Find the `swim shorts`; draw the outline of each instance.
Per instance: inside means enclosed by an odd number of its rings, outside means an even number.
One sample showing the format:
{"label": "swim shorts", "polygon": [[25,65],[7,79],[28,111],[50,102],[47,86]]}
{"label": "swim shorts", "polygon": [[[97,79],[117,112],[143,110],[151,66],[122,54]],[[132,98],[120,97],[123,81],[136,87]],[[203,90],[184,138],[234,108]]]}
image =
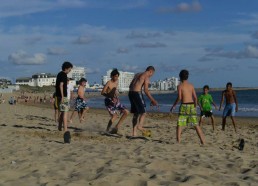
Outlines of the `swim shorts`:
{"label": "swim shorts", "polygon": [[211,117],[213,115],[212,110],[210,111],[201,111],[201,115],[200,113],[201,117]]}
{"label": "swim shorts", "polygon": [[104,103],[105,101],[105,105],[107,109],[111,115],[116,114],[120,114],[127,108],[122,104],[120,102],[118,98],[117,101],[113,101],[112,98],[105,98]]}
{"label": "swim shorts", "polygon": [[129,91],[129,94],[128,94],[131,105],[131,113],[135,113],[140,114],[146,113],[146,106],[145,101],[141,92],[131,91]]}
{"label": "swim shorts", "polygon": [[69,110],[69,101],[66,96],[65,98],[64,96],[63,102],[61,102],[61,97],[57,97],[56,101],[57,99],[58,110],[61,112],[68,112]]}
{"label": "swim shorts", "polygon": [[77,97],[76,99],[76,103],[75,110],[79,112],[79,111],[83,110],[88,107],[87,104],[87,103],[84,99]]}
{"label": "swim shorts", "polygon": [[235,116],[236,106],[236,104],[234,103],[229,103],[228,105],[227,103],[223,111],[223,117],[231,116]]}
{"label": "swim shorts", "polygon": [[196,108],[193,103],[182,103],[179,110],[178,125],[179,126],[193,126],[197,125],[198,121],[197,123],[197,115]]}

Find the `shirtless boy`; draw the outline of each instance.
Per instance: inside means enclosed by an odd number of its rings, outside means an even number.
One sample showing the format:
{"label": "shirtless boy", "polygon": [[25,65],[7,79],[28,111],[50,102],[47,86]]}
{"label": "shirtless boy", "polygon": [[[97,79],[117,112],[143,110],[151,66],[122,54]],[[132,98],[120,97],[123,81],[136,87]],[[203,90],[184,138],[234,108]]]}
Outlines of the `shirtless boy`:
{"label": "shirtless boy", "polygon": [[[105,98],[104,103],[105,101],[105,105],[111,117],[108,123],[106,130],[107,132],[116,133],[117,133],[119,128],[129,113],[129,112],[124,105],[121,104],[118,97],[118,90],[119,75],[120,75],[117,69],[114,69],[111,73],[110,75],[111,79],[105,85],[101,93]],[[122,114],[121,118],[120,119],[114,128],[110,131],[110,129],[115,120],[119,117],[120,114]]]}
{"label": "shirtless boy", "polygon": [[226,120],[227,116],[230,116],[234,127],[235,132],[237,132],[236,129],[235,118],[234,120],[235,112],[239,111],[238,110],[238,104],[236,96],[236,92],[232,89],[232,83],[230,82],[228,82],[226,86],[226,91],[225,89],[222,93],[222,96],[219,109],[220,111],[224,101],[224,96],[226,100],[226,104],[223,112],[222,121],[222,128],[223,132],[225,130]]}
{"label": "shirtless boy", "polygon": [[155,70],[156,69],[152,66],[148,66],[145,72],[139,73],[136,74],[129,87],[129,94],[128,94],[131,105],[131,111],[134,115],[132,120],[133,128],[132,136],[136,136],[137,134],[137,129],[144,133],[145,129],[144,130],[143,125],[146,115],[146,106],[142,91],[143,88],[144,92],[151,102],[151,105],[156,106],[158,105],[158,103],[151,95],[148,89],[148,88],[150,81],[150,77],[154,74]]}
{"label": "shirtless boy", "polygon": [[177,125],[177,140],[179,144],[181,141],[181,137],[182,127],[191,126],[195,127],[197,133],[199,137],[202,144],[206,143],[205,142],[203,133],[200,127],[199,125],[198,127],[197,116],[196,108],[197,102],[197,98],[195,90],[193,85],[188,82],[189,71],[185,70],[181,70],[181,71],[179,75],[181,82],[181,84],[177,86],[178,96],[176,100],[170,110],[171,111],[175,109],[175,107],[180,100],[182,102],[181,103],[179,111],[179,115]]}

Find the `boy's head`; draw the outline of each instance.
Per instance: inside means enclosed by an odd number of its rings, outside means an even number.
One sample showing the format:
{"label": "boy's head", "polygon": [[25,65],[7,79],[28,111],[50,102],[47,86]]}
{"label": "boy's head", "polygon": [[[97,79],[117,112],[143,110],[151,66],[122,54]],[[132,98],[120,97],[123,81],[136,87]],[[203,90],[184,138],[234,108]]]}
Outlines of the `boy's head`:
{"label": "boy's head", "polygon": [[149,76],[152,76],[154,74],[155,70],[156,69],[152,66],[148,66],[146,69],[146,72],[149,72]]}
{"label": "boy's head", "polygon": [[230,82],[229,81],[226,85],[227,90],[228,89],[231,89],[232,87],[232,83]]}
{"label": "boy's head", "polygon": [[118,70],[117,69],[113,69],[111,73],[110,74],[111,79],[113,80],[117,80],[120,74]]}
{"label": "boy's head", "polygon": [[88,81],[84,78],[81,78],[79,81],[79,85],[81,85],[85,86],[87,82]]}
{"label": "boy's head", "polygon": [[188,79],[189,73],[188,71],[184,69],[185,70],[181,70],[179,74],[180,80],[183,81]]}
{"label": "boy's head", "polygon": [[73,67],[73,65],[69,62],[67,61],[63,63],[62,66],[62,71],[63,71],[68,74],[71,70]]}
{"label": "boy's head", "polygon": [[209,86],[207,85],[206,84],[203,88],[203,93],[206,94],[207,94],[209,90]]}

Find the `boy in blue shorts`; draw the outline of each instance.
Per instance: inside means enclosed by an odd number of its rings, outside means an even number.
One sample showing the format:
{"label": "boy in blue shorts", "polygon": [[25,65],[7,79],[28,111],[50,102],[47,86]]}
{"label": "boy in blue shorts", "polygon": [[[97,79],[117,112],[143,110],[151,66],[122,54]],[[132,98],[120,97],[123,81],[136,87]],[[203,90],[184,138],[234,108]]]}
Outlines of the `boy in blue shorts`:
{"label": "boy in blue shorts", "polygon": [[199,125],[201,128],[203,120],[206,117],[210,117],[211,119],[212,124],[213,128],[213,132],[215,130],[214,117],[212,111],[211,103],[212,104],[213,104],[216,110],[217,108],[217,107],[213,100],[212,96],[209,93],[209,86],[207,85],[206,84],[203,88],[203,94],[198,97],[198,104],[200,108],[201,111],[200,116]]}
{"label": "boy in blue shorts", "polygon": [[227,116],[230,116],[232,121],[235,132],[237,132],[236,129],[235,118],[234,120],[235,112],[239,111],[238,110],[238,103],[236,95],[236,93],[232,88],[232,83],[230,82],[228,82],[226,86],[226,91],[225,89],[222,93],[222,96],[219,110],[221,110],[222,104],[223,106],[224,98],[226,99],[226,104],[223,111],[222,124],[222,128],[223,132],[225,130],[226,120]]}

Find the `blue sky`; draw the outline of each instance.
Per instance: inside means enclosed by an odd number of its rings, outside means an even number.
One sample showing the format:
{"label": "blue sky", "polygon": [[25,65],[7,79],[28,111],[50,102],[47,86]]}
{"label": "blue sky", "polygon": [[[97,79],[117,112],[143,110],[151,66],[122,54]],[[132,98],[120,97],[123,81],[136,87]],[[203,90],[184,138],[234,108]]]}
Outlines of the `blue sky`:
{"label": "blue sky", "polygon": [[63,62],[68,60],[77,66],[83,66],[87,68],[87,77],[90,83],[101,82],[101,76],[105,74],[108,69],[117,68],[124,71],[137,72],[144,71],[147,66],[152,65],[157,69],[151,80],[163,79],[167,77],[177,77],[181,69],[187,69],[191,72],[189,80],[197,87],[202,87],[205,83],[213,87],[225,87],[226,82],[231,81],[236,87],[257,87],[258,71],[258,0],[252,0],[224,0],[187,0],[183,1],[177,0],[41,0],[2,0],[0,8],[0,61],[2,65],[0,69],[0,76],[14,80],[19,77],[29,77],[33,74],[43,72],[58,73]]}

